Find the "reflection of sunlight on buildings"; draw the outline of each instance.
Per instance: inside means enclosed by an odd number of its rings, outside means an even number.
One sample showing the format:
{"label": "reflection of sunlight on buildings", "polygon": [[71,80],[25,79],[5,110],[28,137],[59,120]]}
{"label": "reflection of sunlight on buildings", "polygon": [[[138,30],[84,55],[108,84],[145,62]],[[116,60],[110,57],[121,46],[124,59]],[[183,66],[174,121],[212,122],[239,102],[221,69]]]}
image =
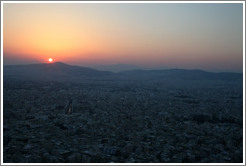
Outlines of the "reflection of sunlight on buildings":
{"label": "reflection of sunlight on buildings", "polygon": [[72,112],[72,100],[70,99],[67,107],[65,111],[67,111],[64,113],[68,114],[71,114]]}

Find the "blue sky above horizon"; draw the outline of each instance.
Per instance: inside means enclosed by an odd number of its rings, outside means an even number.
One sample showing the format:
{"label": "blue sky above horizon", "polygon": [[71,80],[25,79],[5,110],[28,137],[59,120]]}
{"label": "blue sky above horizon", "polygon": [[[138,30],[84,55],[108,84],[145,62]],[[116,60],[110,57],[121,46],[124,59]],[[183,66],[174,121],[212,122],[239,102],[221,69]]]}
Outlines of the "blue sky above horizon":
{"label": "blue sky above horizon", "polygon": [[96,65],[119,64],[133,64],[141,67],[158,68],[162,67],[171,68],[200,69],[211,71],[233,71],[242,72],[243,68],[243,3],[182,3],[160,3],[156,4],[144,3],[123,3],[125,4],[113,3],[107,4],[103,3],[89,4],[81,3],[77,4],[47,3],[3,3],[3,59],[4,64],[17,64],[40,63],[47,62],[48,58],[74,65]]}

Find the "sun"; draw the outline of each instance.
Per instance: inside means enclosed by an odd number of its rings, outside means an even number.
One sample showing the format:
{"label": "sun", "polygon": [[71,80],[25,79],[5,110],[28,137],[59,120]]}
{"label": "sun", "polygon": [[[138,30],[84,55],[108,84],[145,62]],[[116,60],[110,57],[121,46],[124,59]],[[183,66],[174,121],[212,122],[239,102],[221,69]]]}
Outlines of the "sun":
{"label": "sun", "polygon": [[54,61],[52,60],[54,59],[50,58],[48,60],[50,63]]}

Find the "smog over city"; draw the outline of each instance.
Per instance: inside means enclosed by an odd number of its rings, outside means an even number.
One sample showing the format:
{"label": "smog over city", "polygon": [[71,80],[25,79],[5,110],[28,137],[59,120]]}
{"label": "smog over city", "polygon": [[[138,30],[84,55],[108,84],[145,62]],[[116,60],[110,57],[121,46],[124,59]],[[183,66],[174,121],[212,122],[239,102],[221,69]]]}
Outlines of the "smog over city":
{"label": "smog over city", "polygon": [[128,164],[141,163],[160,163],[167,164],[174,163],[178,164],[185,163],[244,163],[244,147],[244,114],[243,109],[244,101],[244,81],[243,77],[244,71],[244,2],[228,3],[196,2],[192,3],[142,2],[57,2],[52,3],[44,2],[19,2],[11,3],[6,1],[1,3],[2,11],[2,85],[2,139],[2,163],[31,163],[35,164],[44,163],[124,163]]}

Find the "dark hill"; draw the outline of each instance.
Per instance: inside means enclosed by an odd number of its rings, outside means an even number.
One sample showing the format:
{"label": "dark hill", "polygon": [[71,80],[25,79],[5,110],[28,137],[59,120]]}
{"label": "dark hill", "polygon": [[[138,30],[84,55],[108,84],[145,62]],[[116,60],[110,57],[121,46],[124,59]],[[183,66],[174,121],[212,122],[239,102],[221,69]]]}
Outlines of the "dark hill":
{"label": "dark hill", "polygon": [[100,77],[109,76],[113,75],[113,73],[106,71],[100,71],[85,67],[67,65],[67,64],[59,62],[58,62],[53,63],[32,64],[28,65],[12,65],[4,66],[3,69],[3,76],[6,77],[20,79],[27,79],[45,81],[72,81],[90,77]]}
{"label": "dark hill", "polygon": [[136,80],[168,79],[191,80],[243,80],[243,73],[215,73],[198,70],[171,69],[165,70],[134,70],[121,72],[117,73],[113,73],[108,71],[100,71],[93,69],[85,67],[77,66],[73,66],[59,62],[54,63],[44,63],[40,64],[20,65],[9,65],[3,67],[3,73],[4,79],[14,79],[44,81],[60,81],[79,82],[86,79],[113,79]]}
{"label": "dark hill", "polygon": [[166,70],[136,70],[120,72],[119,74],[124,75],[128,75],[126,76],[134,78],[132,77],[147,79],[159,78],[178,79],[197,80],[241,80],[244,78],[243,77],[242,73],[218,73],[208,72],[200,70],[195,70],[175,69],[168,69]]}

